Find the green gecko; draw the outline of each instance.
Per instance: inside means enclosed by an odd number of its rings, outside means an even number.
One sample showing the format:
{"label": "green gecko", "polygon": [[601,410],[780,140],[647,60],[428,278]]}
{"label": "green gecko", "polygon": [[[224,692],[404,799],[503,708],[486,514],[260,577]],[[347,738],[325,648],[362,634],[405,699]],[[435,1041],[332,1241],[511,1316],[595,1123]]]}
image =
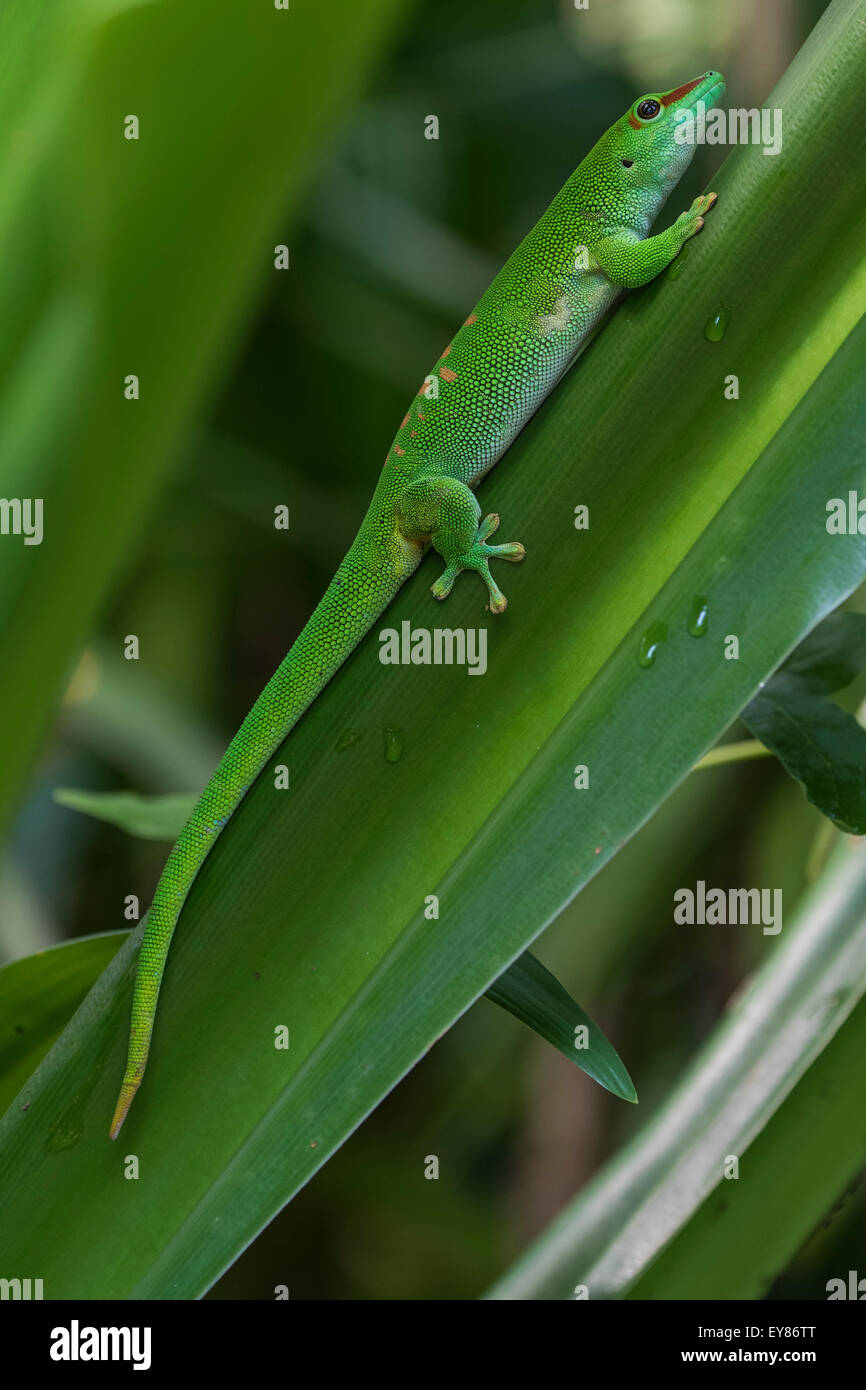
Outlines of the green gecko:
{"label": "green gecko", "polygon": [[192,884],[218,835],[270,758],[419,564],[431,543],[446,565],[431,589],[437,599],[446,599],[460,571],[475,570],[487,585],[490,612],[503,613],[507,603],[490,570],[490,559],[523,560],[521,543],[489,544],[500,522],[496,513],[483,517],[473,492],[587,343],[622,291],[647,284],[674,259],[687,239],[698,233],[716,194],[701,195],[667,230],[649,236],[651,225],[693,157],[694,145],[675,141],[676,113],[705,101],[709,108],[726,87],[720,74],[712,71],[670,92],[644,95],[602,136],[504,266],[447,347],[414,398],[391,447],[361,528],[317,607],[235,735],[172,850],[156,888],[141,943],[134,989],[128,1058],[110,1133],[116,1139],[145,1071],[161,982],[174,930]]}

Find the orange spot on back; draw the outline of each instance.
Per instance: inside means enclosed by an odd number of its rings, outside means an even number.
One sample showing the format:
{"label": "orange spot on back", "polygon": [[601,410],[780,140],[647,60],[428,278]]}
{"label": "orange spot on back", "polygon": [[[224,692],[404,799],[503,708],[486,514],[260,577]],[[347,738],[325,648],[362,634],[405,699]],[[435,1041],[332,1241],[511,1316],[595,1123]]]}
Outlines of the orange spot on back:
{"label": "orange spot on back", "polygon": [[394,452],[399,456],[403,456],[405,452],[403,449],[396,445]]}
{"label": "orange spot on back", "polygon": [[457,373],[446,367],[440,368],[440,375],[445,381],[452,382],[456,379]]}
{"label": "orange spot on back", "polygon": [[403,428],[409,423],[410,417],[409,411],[407,412],[404,417],[401,423],[401,428]]}
{"label": "orange spot on back", "polygon": [[441,357],[443,359],[449,355],[452,347],[451,343],[449,343],[442,352]]}
{"label": "orange spot on back", "polygon": [[472,326],[477,320],[477,316],[475,313],[471,313],[465,321],[464,326]]}

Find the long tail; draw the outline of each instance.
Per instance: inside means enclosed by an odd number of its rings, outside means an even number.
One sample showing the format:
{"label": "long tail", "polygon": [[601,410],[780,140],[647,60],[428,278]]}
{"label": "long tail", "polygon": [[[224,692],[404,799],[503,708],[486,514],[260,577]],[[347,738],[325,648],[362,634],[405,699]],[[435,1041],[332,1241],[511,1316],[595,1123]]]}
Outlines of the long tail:
{"label": "long tail", "polygon": [[142,940],[134,988],[128,1057],[109,1137],[116,1139],[141,1082],[146,1066],[161,983],[177,919],[197,874],[214,843],[252,783],[302,715],[380,615],[408,575],[395,576],[385,566],[373,565],[359,542],[354,543],[310,619],[236,733],[171,852],[158,882]]}

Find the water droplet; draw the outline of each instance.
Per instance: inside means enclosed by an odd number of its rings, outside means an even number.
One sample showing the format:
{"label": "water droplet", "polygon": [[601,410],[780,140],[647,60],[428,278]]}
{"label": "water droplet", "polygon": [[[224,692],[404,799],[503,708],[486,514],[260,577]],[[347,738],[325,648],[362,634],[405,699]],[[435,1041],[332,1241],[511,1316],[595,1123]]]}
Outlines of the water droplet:
{"label": "water droplet", "polygon": [[677,278],[680,274],[683,268],[689,252],[689,243],[686,242],[677,256],[671,264],[668,271],[669,278]]}
{"label": "water droplet", "polygon": [[728,328],[731,316],[731,308],[721,305],[706,323],[704,331],[705,338],[709,341],[714,342],[722,341]]}
{"label": "water droplet", "polygon": [[335,746],[335,751],[341,752],[359,743],[363,738],[363,732],[358,729],[346,729],[340,736]]}
{"label": "water droplet", "polygon": [[383,729],[384,744],[384,752],[385,760],[390,763],[395,763],[400,760],[404,752],[405,740],[403,731],[396,727],[390,726]]}
{"label": "water droplet", "polygon": [[702,637],[706,633],[708,625],[708,601],[706,595],[695,595],[693,601],[687,625],[688,632],[694,637]]}
{"label": "water droplet", "polygon": [[639,655],[639,665],[644,668],[649,667],[654,664],[659,645],[666,640],[668,632],[667,625],[661,622],[656,622],[649,627],[642,637]]}

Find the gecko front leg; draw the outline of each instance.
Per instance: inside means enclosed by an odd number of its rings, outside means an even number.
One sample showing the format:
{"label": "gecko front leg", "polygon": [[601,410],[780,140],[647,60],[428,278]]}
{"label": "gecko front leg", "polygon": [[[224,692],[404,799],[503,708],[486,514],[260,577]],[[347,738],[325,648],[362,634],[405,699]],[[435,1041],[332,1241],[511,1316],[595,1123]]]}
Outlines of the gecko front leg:
{"label": "gecko front leg", "polygon": [[490,546],[485,541],[499,526],[499,515],[491,514],[481,520],[481,509],[472,491],[462,482],[449,476],[432,474],[417,479],[401,492],[396,502],[396,520],[401,533],[410,541],[429,540],[445,561],[447,569],[432,586],[433,595],[440,601],[448,596],[459,573],[463,570],[477,570],[487,586],[489,595],[488,609],[495,614],[505,611],[507,601],[490,573],[489,560],[495,556],[516,563],[524,558],[524,546],[518,542]]}
{"label": "gecko front leg", "polygon": [[696,198],[689,210],[685,212],[665,231],[641,240],[632,240],[624,235],[611,235],[589,247],[590,255],[611,282],[618,287],[629,289],[641,287],[657,276],[678,254],[686,240],[697,234],[705,223],[703,215],[716,203],[717,195],[712,192]]}

